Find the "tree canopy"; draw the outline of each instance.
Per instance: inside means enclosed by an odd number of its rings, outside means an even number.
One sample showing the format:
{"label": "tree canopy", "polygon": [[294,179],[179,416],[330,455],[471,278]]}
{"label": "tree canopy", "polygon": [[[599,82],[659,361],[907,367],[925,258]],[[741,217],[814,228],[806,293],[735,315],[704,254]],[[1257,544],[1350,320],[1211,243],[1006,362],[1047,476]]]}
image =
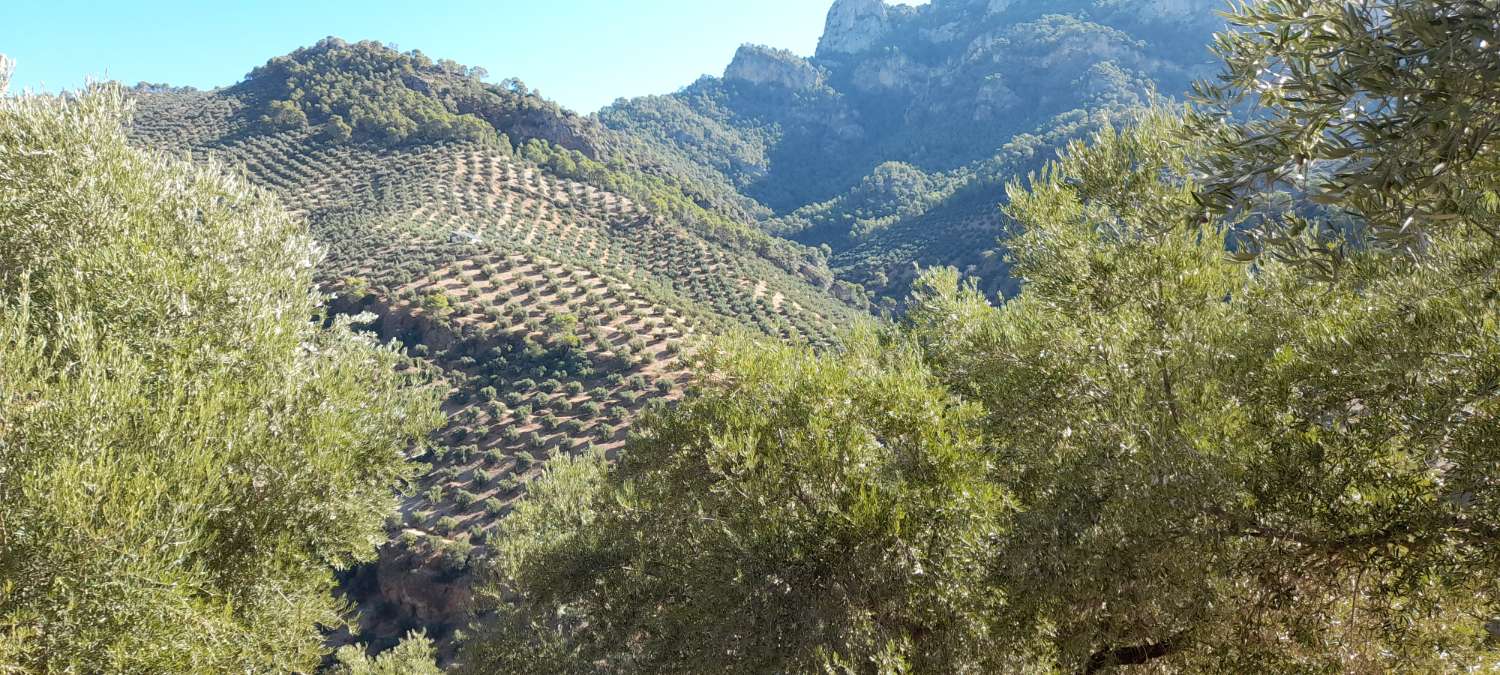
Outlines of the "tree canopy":
{"label": "tree canopy", "polygon": [[323,629],[344,625],[344,607],[332,596],[332,569],[370,559],[385,536],[382,519],[395,508],[395,491],[411,474],[404,453],[438,424],[435,398],[398,367],[400,354],[351,331],[344,320],[320,328],[322,298],[311,289],[318,253],[302,225],[265,194],[209,165],[199,166],[129,148],[120,125],[129,108],[119,90],[103,89],[76,96],[0,98],[0,599],[0,672],[154,672],[309,671],[323,657]]}
{"label": "tree canopy", "polygon": [[1010,511],[1006,495],[986,472],[991,463],[978,445],[974,427],[979,412],[941,390],[910,348],[882,347],[871,334],[853,338],[840,359],[826,359],[804,349],[733,342],[704,357],[703,371],[730,377],[675,411],[646,417],[617,467],[606,471],[602,456],[556,460],[547,481],[502,526],[507,533],[499,554],[511,585],[524,599],[465,660],[475,672],[569,672],[595,662],[639,672],[805,672],[826,664],[913,663],[927,670],[956,671],[971,663],[1004,663],[988,646],[991,616],[1003,598],[984,583],[985,566]]}
{"label": "tree canopy", "polygon": [[327,139],[344,141],[355,135],[391,144],[448,140],[494,142],[499,138],[495,129],[473,110],[458,110],[473,107],[454,100],[487,98],[485,87],[470,70],[447,61],[437,64],[419,53],[404,54],[371,41],[349,43],[330,37],[315,45],[272,60],[250,74],[249,79],[273,86],[261,123],[272,127],[297,128],[317,123]]}
{"label": "tree canopy", "polygon": [[[1478,226],[1492,237],[1500,237],[1500,203],[1494,188],[1500,181],[1495,142],[1500,131],[1500,102],[1494,93],[1500,81],[1500,29],[1495,20],[1500,7],[1494,0],[1269,0],[1242,7],[1230,17],[1237,29],[1220,34],[1214,48],[1226,65],[1220,78],[1199,86],[1199,124],[1219,150],[1199,157],[1206,180],[1201,199],[1214,210],[1254,210],[1256,198],[1285,191],[1304,193],[1309,201],[1357,213],[1366,235],[1351,243],[1419,252],[1436,228]],[[1273,213],[1249,243],[1330,268],[1337,263],[1349,232],[1323,229],[1312,243],[1291,236],[1315,224]]]}

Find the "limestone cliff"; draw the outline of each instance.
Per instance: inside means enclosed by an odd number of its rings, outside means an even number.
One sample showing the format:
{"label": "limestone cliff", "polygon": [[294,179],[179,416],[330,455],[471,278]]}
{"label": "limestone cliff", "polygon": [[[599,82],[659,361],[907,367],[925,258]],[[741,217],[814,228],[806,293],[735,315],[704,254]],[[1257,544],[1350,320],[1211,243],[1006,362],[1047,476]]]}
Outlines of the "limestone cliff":
{"label": "limestone cliff", "polygon": [[739,48],[735,57],[724,73],[724,80],[741,81],[759,85],[773,85],[796,91],[812,90],[823,83],[822,73],[807,60],[788,51],[757,45],[744,45]]}
{"label": "limestone cliff", "polygon": [[825,30],[817,49],[818,56],[838,54],[858,54],[869,49],[886,36],[890,28],[890,10],[883,0],[836,0],[829,12],[825,25]]}

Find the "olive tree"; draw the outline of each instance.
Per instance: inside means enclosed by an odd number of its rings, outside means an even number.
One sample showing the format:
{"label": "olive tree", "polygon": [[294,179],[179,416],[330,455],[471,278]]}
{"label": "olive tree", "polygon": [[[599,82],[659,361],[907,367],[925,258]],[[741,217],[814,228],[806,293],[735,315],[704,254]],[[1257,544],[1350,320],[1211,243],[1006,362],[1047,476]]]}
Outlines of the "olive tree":
{"label": "olive tree", "polygon": [[614,468],[595,460],[561,460],[502,528],[496,594],[515,598],[494,630],[470,645],[471,664],[560,672],[620,671],[1095,672],[1137,666],[1156,672],[1462,672],[1500,669],[1500,331],[1500,202],[1495,150],[1498,10],[1494,0],[1269,0],[1234,11],[1243,30],[1218,39],[1227,70],[1184,121],[1173,111],[1146,111],[1135,125],[1073,143],[1047,170],[1009,186],[1010,259],[1023,291],[998,308],[951,270],[930,271],[916,286],[905,325],[828,355],[789,354],[780,347],[745,346],[714,362],[706,386],[677,409],[653,414]]}
{"label": "olive tree", "polygon": [[385,536],[381,521],[395,508],[395,489],[411,475],[403,453],[438,424],[435,395],[396,370],[399,354],[351,331],[343,320],[322,328],[322,298],[311,289],[317,252],[304,227],[266,195],[211,165],[200,166],[130,148],[120,127],[129,106],[117,89],[96,89],[77,96],[0,98],[0,672],[310,672],[324,656],[322,629],[344,625],[344,607],[332,596],[332,569],[370,559]]}
{"label": "olive tree", "polygon": [[1448,671],[1497,667],[1489,625],[1500,612],[1500,518],[1493,467],[1500,466],[1500,305],[1491,275],[1500,246],[1475,226],[1434,231],[1423,259],[1354,249],[1336,278],[1311,283],[1299,265],[1268,259],[1252,267],[1225,255],[1229,224],[1203,220],[1187,158],[1203,150],[1173,114],[1153,111],[1132,127],[1073,144],[1048,170],[1012,187],[1009,213],[1021,230],[1008,244],[1024,292],[997,309],[951,270],[931,272],[918,284],[905,328],[875,338],[855,335],[844,352],[820,355],[747,344],[712,357],[707,387],[679,408],[650,415],[615,468],[596,460],[558,460],[500,530],[496,597],[520,598],[468,650],[467,663],[479,670],[589,671],[1092,672],[1143,664],[1163,672]]}
{"label": "olive tree", "polygon": [[1058,667],[1082,672],[1144,662],[1172,672],[1449,671],[1496,666],[1488,622],[1500,614],[1500,517],[1496,489],[1500,307],[1491,275],[1500,247],[1477,227],[1458,225],[1433,232],[1422,261],[1374,250],[1351,250],[1342,275],[1310,283],[1300,266],[1268,259],[1253,267],[1230,259],[1222,249],[1228,226],[1202,223],[1185,159],[1198,151],[1174,117],[1152,114],[1135,127],[1072,145],[1061,160],[1026,186],[1012,185],[1009,213],[1023,229],[1008,245],[1025,290],[1001,308],[993,308],[951,272],[929,275],[915,300],[910,320],[934,370],[960,395],[989,411],[985,428],[1006,488],[1020,504],[992,582],[1007,594],[1007,625],[1048,638]]}
{"label": "olive tree", "polygon": [[731,339],[705,356],[701,371],[715,376],[706,391],[674,411],[648,412],[615,467],[608,467],[599,456],[555,459],[515,512],[502,522],[494,575],[496,597],[519,594],[519,602],[502,604],[502,621],[472,642],[462,659],[474,672],[776,672],[902,670],[973,672],[1006,664],[1007,653],[991,648],[1002,595],[983,578],[1011,511],[1006,496],[990,474],[994,466],[972,432],[979,410],[955,400],[933,381],[911,349],[858,334],[838,358],[823,358],[807,350]]}
{"label": "olive tree", "polygon": [[[1240,4],[1228,15],[1235,29],[1219,34],[1214,48],[1225,64],[1221,76],[1198,87],[1198,125],[1216,147],[1196,158],[1205,178],[1199,198],[1212,210],[1243,209],[1270,195],[1291,192],[1317,204],[1357,214],[1361,245],[1420,253],[1434,230],[1449,227],[1478,228],[1490,237],[1500,237],[1500,158],[1496,158],[1500,120],[1500,3],[1490,0],[1267,0]],[[1339,237],[1306,238],[1297,233],[1322,230],[1323,235],[1348,234],[1273,210],[1267,227],[1257,229],[1248,243],[1331,271],[1345,247]]]}

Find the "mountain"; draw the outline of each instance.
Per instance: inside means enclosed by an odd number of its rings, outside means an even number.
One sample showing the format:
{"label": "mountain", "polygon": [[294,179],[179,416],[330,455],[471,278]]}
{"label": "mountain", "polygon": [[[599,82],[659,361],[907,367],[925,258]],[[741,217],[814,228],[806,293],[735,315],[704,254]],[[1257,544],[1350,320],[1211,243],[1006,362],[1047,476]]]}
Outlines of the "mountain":
{"label": "mountain", "polygon": [[1005,234],[997,208],[1005,182],[1040,166],[1060,145],[1152,101],[1154,92],[1173,97],[1185,93],[1194,79],[1209,75],[1214,62],[1206,47],[1214,30],[1223,26],[1218,0],[937,0],[922,6],[888,5],[878,0],[837,0],[829,12],[824,34],[812,58],[758,45],[742,46],[721,77],[706,77],[676,93],[617,102],[598,115],[605,127],[647,140],[663,155],[698,168],[703,180],[745,196],[765,230],[829,250],[834,274],[888,297],[902,297],[916,265],[955,265],[979,277],[991,292],[1013,288],[995,242]]}
{"label": "mountain", "polygon": [[139,145],[224,163],[278,195],[285,206],[306,219],[327,257],[316,273],[336,312],[358,315],[384,338],[400,340],[448,393],[440,449],[417,458],[429,469],[391,526],[401,533],[378,566],[350,579],[349,589],[366,602],[371,634],[393,638],[418,625],[441,637],[467,612],[465,570],[495,522],[508,511],[549,456],[597,447],[611,453],[623,442],[630,421],[647,406],[676,399],[690,383],[690,355],[702,336],[748,330],[790,342],[831,345],[840,329],[869,315],[830,294],[832,284],[819,252],[772,238],[703,198],[685,197],[669,170],[632,154],[631,140],[535,96],[520,83],[482,84],[474,70],[381,46],[330,39],[265,64],[235,86],[209,92],[138,86],[133,135]]}

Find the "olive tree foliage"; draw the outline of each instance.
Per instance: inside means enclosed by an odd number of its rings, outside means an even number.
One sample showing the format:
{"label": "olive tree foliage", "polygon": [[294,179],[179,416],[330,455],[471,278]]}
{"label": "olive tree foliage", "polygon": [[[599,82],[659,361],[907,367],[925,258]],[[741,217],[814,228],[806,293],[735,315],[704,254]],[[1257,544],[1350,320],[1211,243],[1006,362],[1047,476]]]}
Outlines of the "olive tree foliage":
{"label": "olive tree foliage", "polygon": [[414,632],[401,641],[397,646],[374,657],[370,657],[357,647],[351,645],[340,648],[336,654],[336,665],[328,671],[333,675],[441,675],[443,671],[436,666],[436,654],[433,642],[422,633]]}
{"label": "olive tree foliage", "polygon": [[515,600],[501,605],[502,620],[471,642],[461,659],[473,672],[980,672],[1006,668],[1013,655],[994,648],[1003,596],[985,577],[1012,510],[973,428],[980,411],[953,398],[926,372],[912,349],[859,333],[836,360],[803,349],[730,339],[705,356],[699,372],[711,374],[705,391],[673,411],[647,414],[615,467],[596,457],[554,460],[517,510],[500,525],[494,593]]}
{"label": "olive tree foliage", "polygon": [[[1228,16],[1237,29],[1219,35],[1214,49],[1226,66],[1217,81],[1199,85],[1198,127],[1214,141],[1216,151],[1201,155],[1202,199],[1211,210],[1255,210],[1256,201],[1288,191],[1321,204],[1358,214],[1363,235],[1356,244],[1420,253],[1434,231],[1445,227],[1474,228],[1500,238],[1500,154],[1500,2],[1493,0],[1268,0],[1239,6]],[[1343,231],[1273,209],[1261,227],[1247,231],[1247,253],[1271,252],[1331,274],[1348,248]]]}
{"label": "olive tree foliage", "polygon": [[1179,672],[1452,671],[1500,666],[1486,623],[1500,615],[1500,487],[1493,478],[1500,463],[1500,307],[1491,270],[1500,257],[1496,241],[1468,222],[1433,231],[1422,261],[1372,250],[1351,251],[1342,275],[1330,282],[1309,283],[1300,266],[1268,259],[1251,268],[1224,255],[1225,225],[1203,224],[1188,170],[1183,124],[1157,112],[1132,129],[1073,144],[1061,160],[1025,187],[1013,184],[1008,212],[1024,229],[1008,243],[1025,291],[997,310],[950,272],[928,275],[913,301],[912,328],[933,367],[958,395],[987,409],[987,443],[997,448],[1002,485],[1020,504],[992,581],[1007,596],[1008,625],[1049,637],[1060,669],[1088,672],[1139,662]]}
{"label": "olive tree foliage", "polygon": [[0,672],[309,672],[324,656],[320,628],[344,625],[344,608],[332,595],[331,569],[370,559],[385,536],[381,520],[396,507],[394,489],[410,476],[403,452],[439,422],[435,396],[395,368],[400,355],[350,331],[344,321],[320,328],[321,298],[312,291],[312,267],[319,257],[302,224],[280,210],[272,198],[217,170],[130,149],[120,128],[129,106],[112,87],[67,97],[0,98]]}

